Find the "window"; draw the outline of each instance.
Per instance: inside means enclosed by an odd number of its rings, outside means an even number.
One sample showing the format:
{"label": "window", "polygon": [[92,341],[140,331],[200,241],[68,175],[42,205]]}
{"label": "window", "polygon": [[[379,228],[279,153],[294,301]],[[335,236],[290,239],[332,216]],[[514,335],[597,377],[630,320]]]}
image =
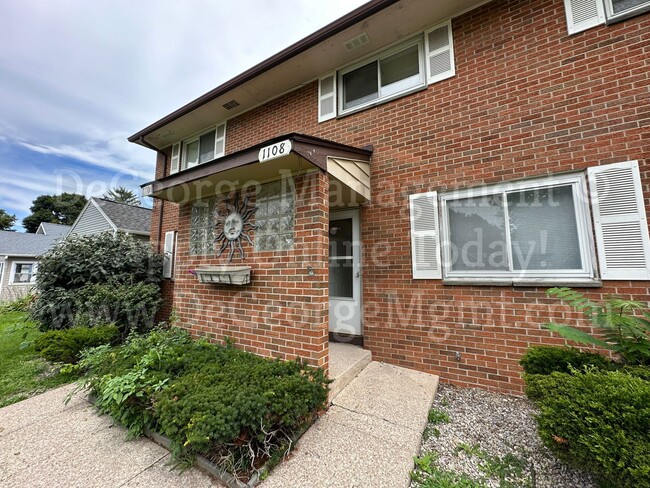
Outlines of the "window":
{"label": "window", "polygon": [[612,19],[617,17],[621,17],[646,10],[650,7],[650,0],[605,0],[608,18]]}
{"label": "window", "polygon": [[[182,170],[188,169],[207,162],[222,156],[225,154],[225,136],[226,126],[225,123],[193,138],[187,140],[182,143],[182,155],[180,152],[180,145],[176,144],[172,147],[171,167],[170,172],[173,173],[177,171],[179,167]],[[180,166],[178,160],[180,156]]]}
{"label": "window", "polygon": [[262,185],[256,199],[257,210],[255,214],[255,251],[292,250],[294,243],[294,194],[287,185],[287,179]]}
{"label": "window", "polygon": [[339,77],[341,98],[340,113],[345,113],[357,108],[366,106],[404,94],[412,90],[425,86],[423,47],[423,39],[419,38],[385,53],[375,58],[341,71]]}
{"label": "window", "polygon": [[322,122],[398,98],[455,75],[455,67],[453,45],[452,24],[449,20],[425,31],[408,41],[374,56],[323,76],[319,79],[318,102],[318,122]]}
{"label": "window", "polygon": [[470,190],[443,195],[441,199],[443,223],[442,229],[445,276],[451,278],[481,278],[514,280],[524,278],[567,278],[586,279],[593,278],[592,246],[588,222],[588,209],[586,203],[585,178],[581,175],[571,175]]}
{"label": "window", "polygon": [[215,241],[214,230],[215,224],[214,217],[216,198],[214,197],[205,200],[194,202],[191,211],[190,234],[190,255],[206,255],[214,253],[214,239]]}
{"label": "window", "polygon": [[650,11],[650,0],[564,0],[565,4],[565,9],[569,34],[574,34],[608,22],[616,22],[645,12]]}
{"label": "window", "polygon": [[33,283],[35,279],[36,267],[36,263],[15,263],[13,268],[12,275],[10,282],[12,284],[28,284]]}

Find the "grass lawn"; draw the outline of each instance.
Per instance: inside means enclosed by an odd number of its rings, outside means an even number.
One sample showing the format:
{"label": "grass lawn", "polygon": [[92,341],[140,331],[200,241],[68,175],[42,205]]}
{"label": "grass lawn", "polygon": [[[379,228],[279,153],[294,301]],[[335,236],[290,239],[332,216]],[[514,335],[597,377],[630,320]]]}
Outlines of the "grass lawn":
{"label": "grass lawn", "polygon": [[[21,312],[0,313],[0,407],[6,406],[47,390],[75,380],[74,376],[58,374],[58,369],[37,355],[32,344],[24,349],[20,349],[20,344],[24,341],[32,340],[40,334],[31,322],[26,322],[27,313]],[[25,331],[29,331],[27,336],[24,340],[23,335]]]}

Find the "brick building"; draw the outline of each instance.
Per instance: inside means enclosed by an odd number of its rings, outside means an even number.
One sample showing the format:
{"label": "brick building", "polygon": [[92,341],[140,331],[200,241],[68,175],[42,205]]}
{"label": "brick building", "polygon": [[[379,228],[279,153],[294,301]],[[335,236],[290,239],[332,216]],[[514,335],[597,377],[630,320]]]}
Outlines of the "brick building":
{"label": "brick building", "polygon": [[514,393],[521,393],[519,358],[530,344],[562,343],[541,327],[547,321],[580,320],[575,314],[544,294],[548,286],[572,285],[597,300],[610,294],[650,301],[650,248],[647,221],[650,126],[650,0],[498,0],[490,1],[374,0],[133,135],[130,140],[157,151],[156,179],[142,188],[155,198],[150,239],[166,255],[166,314],[173,305],[186,328],[219,341],[231,336],[240,347],[267,356],[307,358],[312,364],[327,367],[329,340],[350,341],[371,350],[374,359],[441,375],[441,380]]}

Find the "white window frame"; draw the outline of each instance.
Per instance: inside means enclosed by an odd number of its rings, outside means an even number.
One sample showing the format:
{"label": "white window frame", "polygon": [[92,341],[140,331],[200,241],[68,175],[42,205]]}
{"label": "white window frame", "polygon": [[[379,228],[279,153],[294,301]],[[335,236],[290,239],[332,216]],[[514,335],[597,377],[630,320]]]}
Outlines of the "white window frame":
{"label": "white window frame", "polygon": [[[423,89],[427,86],[427,76],[425,63],[424,42],[423,33],[413,38],[390,49],[386,50],[357,62],[343,69],[338,70],[336,78],[338,99],[338,115],[342,116],[362,110],[372,106],[378,105],[394,99],[399,98]],[[410,87],[399,92],[383,97],[381,95],[381,74],[380,70],[381,66],[380,61],[383,59],[414,46],[418,46],[418,57],[420,82],[417,86]],[[378,79],[378,97],[374,99],[347,109],[344,108],[345,90],[343,86],[343,76],[357,69],[372,63],[377,61]]]}
{"label": "white window frame", "polygon": [[[458,281],[507,283],[528,282],[540,283],[593,282],[595,278],[595,248],[589,210],[586,176],[582,174],[568,174],[506,183],[445,193],[441,195],[442,224],[441,229],[443,261],[443,279]],[[580,247],[582,270],[565,270],[501,271],[491,270],[485,271],[475,270],[451,271],[451,246],[449,221],[447,205],[450,201],[467,198],[488,196],[501,193],[504,197],[508,193],[568,185],[573,186],[574,207]],[[504,203],[506,246],[510,268],[513,264],[507,200]]]}
{"label": "white window frame", "polygon": [[618,13],[614,13],[613,0],[602,0],[604,1],[607,20],[615,21],[620,19],[621,20],[633,16],[646,10],[650,10],[650,0],[646,0],[645,3],[624,11]]}
{"label": "white window frame", "polygon": [[[199,162],[189,168],[187,166],[187,149],[188,145],[194,142],[199,141],[201,137],[211,132],[215,132],[215,139],[213,151],[214,151],[214,159],[215,159],[225,156],[226,139],[227,125],[225,121],[210,128],[197,133],[181,142],[181,156],[179,168],[182,171],[193,168],[202,164],[206,164],[200,162],[200,142],[199,145]],[[217,146],[220,141],[223,141],[223,150],[218,153],[217,150]],[[223,138],[218,138],[218,129],[223,125]]]}
{"label": "white window frame", "polygon": [[[10,276],[8,284],[12,286],[22,286],[33,285],[35,282],[35,278],[37,273],[38,263],[37,261],[17,261],[12,263]],[[15,282],[16,271],[18,265],[32,265],[32,273],[28,282]]]}

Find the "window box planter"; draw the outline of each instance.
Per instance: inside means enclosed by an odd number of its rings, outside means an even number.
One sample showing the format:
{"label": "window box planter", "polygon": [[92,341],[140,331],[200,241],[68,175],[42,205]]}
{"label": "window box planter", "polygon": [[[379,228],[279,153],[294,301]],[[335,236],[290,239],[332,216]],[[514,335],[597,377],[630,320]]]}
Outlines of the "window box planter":
{"label": "window box planter", "polygon": [[193,270],[200,283],[215,284],[222,284],[245,285],[250,283],[251,266],[209,266],[202,268]]}

